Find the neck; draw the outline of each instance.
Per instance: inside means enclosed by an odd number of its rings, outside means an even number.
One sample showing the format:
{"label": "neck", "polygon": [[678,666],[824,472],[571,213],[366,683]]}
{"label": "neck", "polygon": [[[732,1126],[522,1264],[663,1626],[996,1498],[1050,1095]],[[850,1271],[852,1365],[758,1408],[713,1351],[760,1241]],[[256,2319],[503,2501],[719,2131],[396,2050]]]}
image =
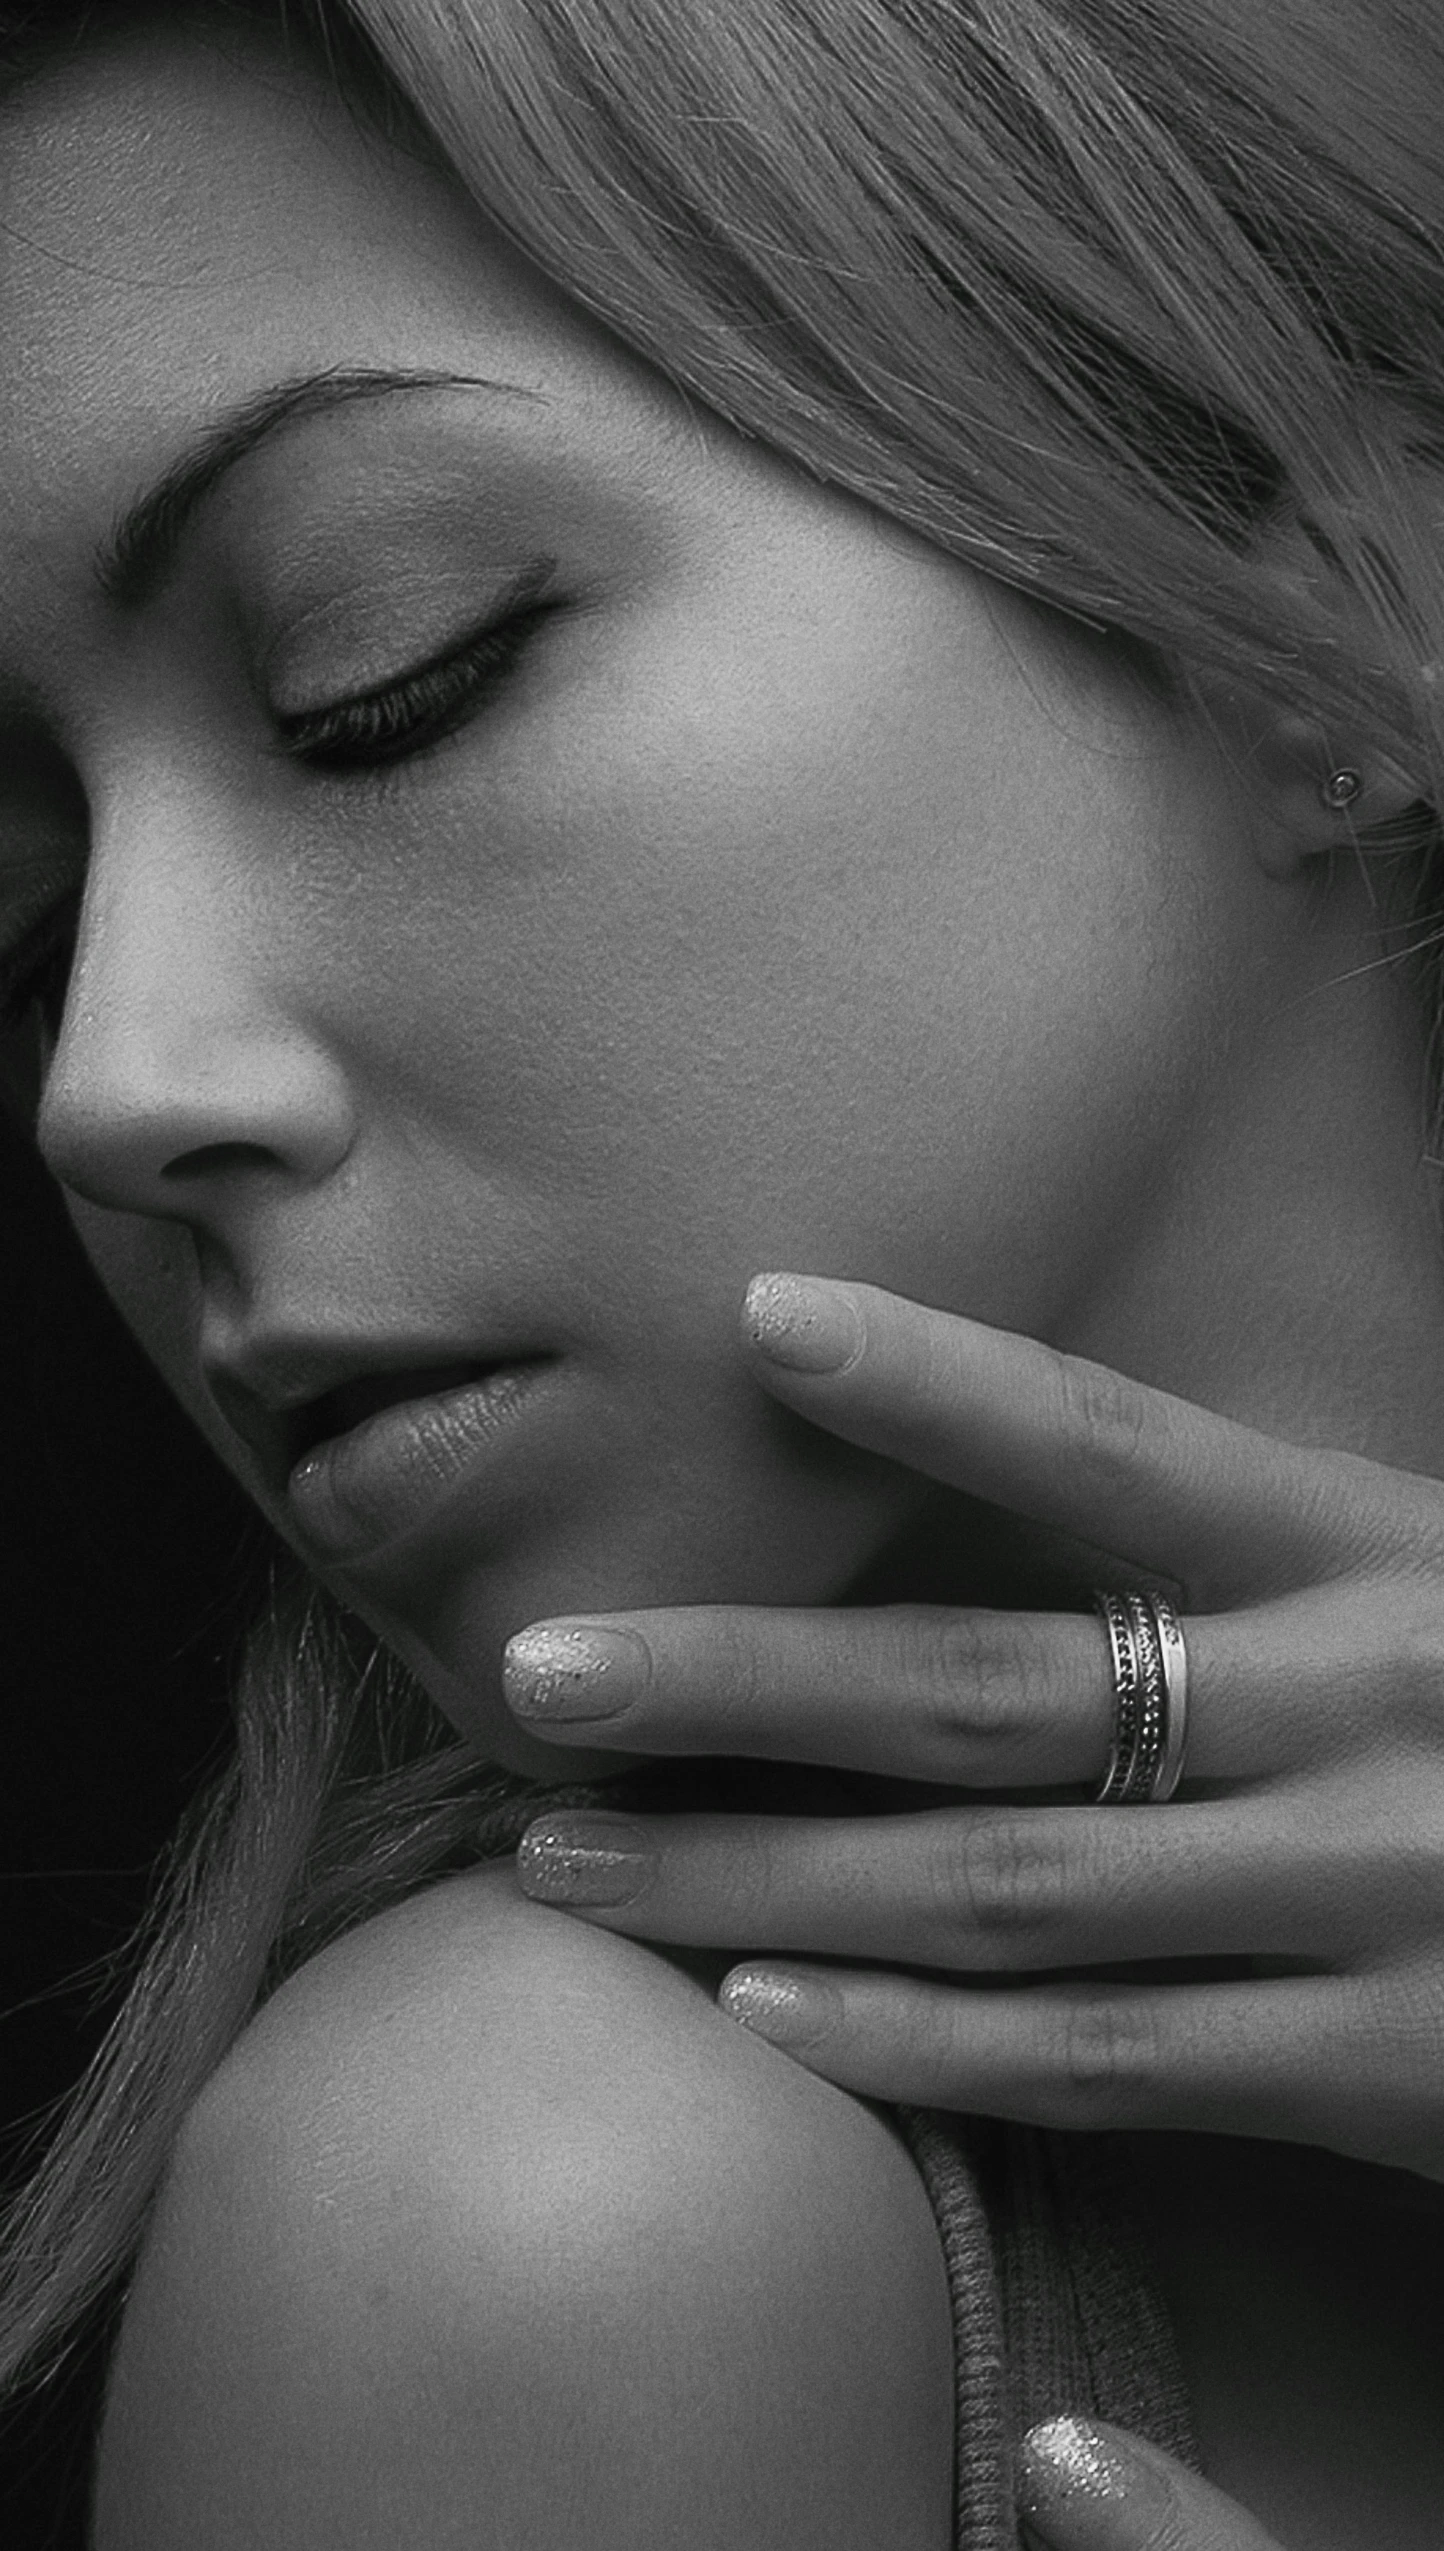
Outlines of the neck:
{"label": "neck", "polygon": [[1059,1343],[1288,1440],[1346,1448],[1401,1467],[1444,1476],[1444,1256],[1428,1164],[1424,1044],[1416,992],[1400,971],[1365,962],[1328,965],[1322,939],[1316,979],[1284,1001],[1211,1082],[1195,1123],[1171,1153],[1100,1286],[1075,1306]]}

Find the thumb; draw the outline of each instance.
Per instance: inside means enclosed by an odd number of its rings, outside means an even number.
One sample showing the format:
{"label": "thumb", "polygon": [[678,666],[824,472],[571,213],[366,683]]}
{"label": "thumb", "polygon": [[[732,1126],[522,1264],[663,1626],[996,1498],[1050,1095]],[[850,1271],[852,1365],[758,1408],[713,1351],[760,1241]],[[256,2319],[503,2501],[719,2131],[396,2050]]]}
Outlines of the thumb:
{"label": "thumb", "polygon": [[1034,2427],[1024,2439],[1018,2466],[1017,2501],[1028,2539],[1044,2551],[1282,2551],[1282,2546],[1242,2507],[1165,2452],[1116,2427],[1070,2415]]}

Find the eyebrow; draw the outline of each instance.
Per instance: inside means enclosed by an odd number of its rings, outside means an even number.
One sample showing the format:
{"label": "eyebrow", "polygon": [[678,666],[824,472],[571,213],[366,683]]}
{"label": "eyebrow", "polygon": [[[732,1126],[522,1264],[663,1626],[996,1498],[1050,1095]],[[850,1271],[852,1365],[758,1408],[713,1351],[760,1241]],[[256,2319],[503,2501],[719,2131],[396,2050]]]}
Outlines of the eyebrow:
{"label": "eyebrow", "polygon": [[156,595],[172,572],[182,541],[195,516],[235,465],[285,426],[365,400],[409,392],[462,388],[478,389],[512,397],[538,399],[543,394],[514,384],[446,370],[334,369],[290,378],[263,390],[209,426],[142,496],[127,507],[96,552],[95,572],[104,596],[124,611],[139,610]]}

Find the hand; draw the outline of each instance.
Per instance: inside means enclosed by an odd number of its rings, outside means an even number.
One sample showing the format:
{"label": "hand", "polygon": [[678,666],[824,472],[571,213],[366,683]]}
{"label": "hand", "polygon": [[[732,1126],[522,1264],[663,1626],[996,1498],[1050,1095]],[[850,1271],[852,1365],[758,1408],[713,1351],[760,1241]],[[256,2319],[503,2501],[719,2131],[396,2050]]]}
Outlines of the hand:
{"label": "hand", "polygon": [[1064,2418],[1034,2429],[1025,2440],[1020,2461],[1018,2498],[1027,2536],[1048,2551],[1280,2551],[1280,2546],[1242,2508],[1161,2450],[1103,2422]]}
{"label": "hand", "polygon": [[[528,1893],[654,1940],[767,1952],[727,1977],[722,2005],[821,2074],[858,2093],[1072,2128],[1186,2128],[1306,2141],[1438,2177],[1444,2166],[1444,1486],[1346,1454],[1296,1449],[1040,1345],[858,1285],[769,1277],[751,1288],[750,1352],[768,1389],[818,1426],[1185,1585],[1191,1736],[1182,1798],[1165,1806],[951,1803],[909,1814],[852,1818],[551,1816],[532,1827],[517,1862]],[[729,1753],[838,1765],[976,1790],[1098,1784],[1109,1751],[1113,1690],[1103,1630],[1090,1615],[895,1608],[658,1610],[544,1625],[508,1649],[507,1692],[516,1714],[551,1738],[648,1754]],[[1246,1981],[1105,1980],[1086,1971],[1146,1960],[1262,1960]],[[860,1962],[810,1967],[787,1952]]]}

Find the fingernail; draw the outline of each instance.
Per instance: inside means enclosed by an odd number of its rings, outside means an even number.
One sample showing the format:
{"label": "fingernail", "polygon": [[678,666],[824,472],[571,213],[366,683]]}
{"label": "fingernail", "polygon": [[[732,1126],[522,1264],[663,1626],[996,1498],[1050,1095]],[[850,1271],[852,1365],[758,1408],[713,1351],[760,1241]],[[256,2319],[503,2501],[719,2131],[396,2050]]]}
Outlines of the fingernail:
{"label": "fingernail", "polygon": [[806,1985],[790,1975],[742,1967],[731,1971],[718,1990],[719,2008],[748,2029],[782,2048],[808,2045],[824,2034],[835,2013],[836,1998],[831,1987],[810,1981]]}
{"label": "fingernail", "polygon": [[622,1818],[601,1813],[540,1820],[526,1831],[517,1852],[517,1876],[526,1895],[541,1902],[577,1906],[616,1906],[628,1903],[643,1891],[654,1873],[655,1861],[637,1828]]}
{"label": "fingernail", "polygon": [[1155,2538],[1155,2527],[1173,2511],[1173,2492],[1152,2464],[1129,2450],[1126,2441],[1103,2433],[1090,2422],[1075,2416],[1060,2416],[1036,2426],[1023,2438],[1015,2487],[1019,2511],[1053,2551],[1125,2551],[1136,2537],[1139,2546]]}
{"label": "fingernail", "polygon": [[520,1719],[542,1721],[597,1720],[607,1718],[624,1708],[644,1683],[650,1660],[645,1644],[635,1634],[601,1626],[550,1623],[532,1626],[515,1635],[505,1647],[502,1669],[503,1689],[508,1708]]}
{"label": "fingernail", "polygon": [[748,1287],[743,1310],[744,1327],[753,1346],[769,1360],[788,1369],[812,1373],[840,1371],[856,1360],[865,1341],[861,1314],[848,1292],[838,1286],[785,1273],[769,1273],[756,1276]]}

